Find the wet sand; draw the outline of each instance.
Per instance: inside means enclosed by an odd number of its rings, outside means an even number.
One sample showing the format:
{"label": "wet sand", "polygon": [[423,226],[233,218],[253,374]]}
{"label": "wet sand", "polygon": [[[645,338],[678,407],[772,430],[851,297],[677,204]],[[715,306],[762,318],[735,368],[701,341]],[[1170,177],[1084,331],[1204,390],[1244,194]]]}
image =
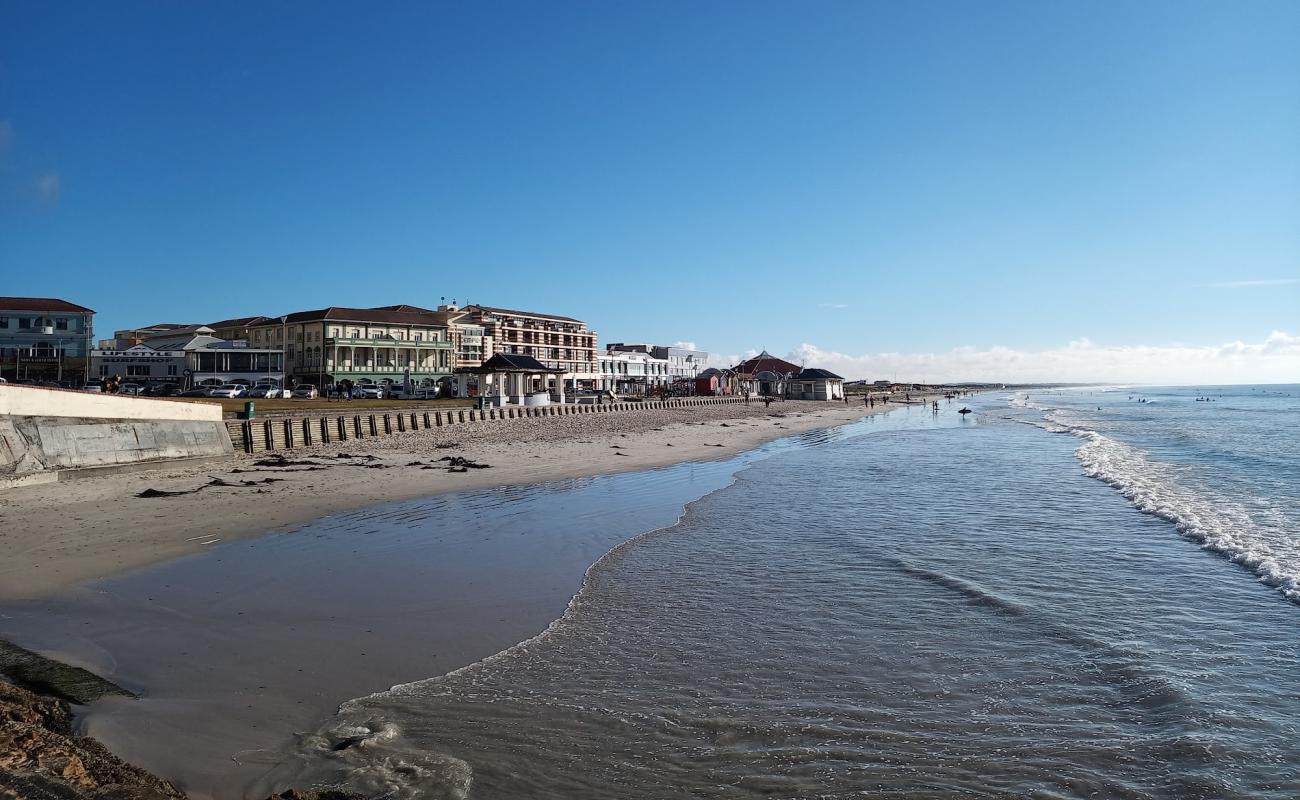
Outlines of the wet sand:
{"label": "wet sand", "polygon": [[[142,698],[97,702],[82,718],[83,728],[124,758],[174,780],[194,797],[239,797],[275,788],[255,781],[275,763],[293,731],[307,730],[346,699],[464,666],[534,635],[560,615],[589,565],[611,547],[639,533],[674,523],[684,504],[729,482],[738,466],[718,460],[770,440],[862,418],[862,406],[786,403],[711,419],[666,420],[611,414],[603,431],[518,430],[529,442],[494,439],[510,432],[488,425],[349,443],[348,451],[373,457],[337,460],[340,446],[289,453],[292,459],[332,464],[328,469],[300,473],[306,464],[278,469],[284,482],[256,488],[216,488],[174,497],[136,498],[142,488],[189,489],[215,474],[232,481],[267,477],[242,456],[223,472],[211,469],[114,476],[55,488],[74,491],[62,506],[38,495],[20,509],[32,522],[52,513],[96,520],[90,530],[66,529],[20,549],[28,571],[8,561],[0,570],[0,585],[11,600],[0,610],[0,634],[117,680]],[[448,451],[494,467],[462,473],[404,466],[418,460],[428,464]],[[511,524],[486,531],[475,525],[476,509],[512,505]],[[94,517],[89,508],[111,500],[114,515]],[[679,462],[706,460],[635,475],[623,475]],[[353,510],[306,524],[300,522],[351,506]],[[108,578],[104,574],[149,564],[155,565]],[[277,527],[277,535],[243,539]]]}
{"label": "wet sand", "polygon": [[[0,549],[7,555],[0,565],[0,599],[39,597],[88,581],[200,551],[214,543],[255,536],[338,512],[384,502],[492,486],[517,485],[653,468],[683,461],[717,458],[746,450],[779,436],[855,419],[869,412],[863,406],[791,401],[765,408],[760,404],[483,422],[284,452],[294,460],[328,456],[329,470],[232,472],[253,469],[254,458],[236,454],[224,462],[176,466],[7,490],[0,494]],[[436,459],[450,454],[489,464],[492,468],[459,473],[405,467],[410,461]],[[182,491],[199,487],[215,476],[229,481],[275,479],[283,482],[252,487],[215,487],[178,497],[140,498],[135,495],[147,489]],[[376,454],[378,461],[333,459],[338,452]]]}

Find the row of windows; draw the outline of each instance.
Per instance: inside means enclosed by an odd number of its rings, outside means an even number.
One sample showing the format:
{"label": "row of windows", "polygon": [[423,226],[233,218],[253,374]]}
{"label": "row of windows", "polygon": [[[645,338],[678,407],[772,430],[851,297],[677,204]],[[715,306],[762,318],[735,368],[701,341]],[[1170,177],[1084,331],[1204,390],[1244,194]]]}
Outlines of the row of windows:
{"label": "row of windows", "polygon": [[[129,378],[132,377],[152,377],[151,365],[145,364],[143,365],[125,365],[125,376]],[[99,375],[101,378],[110,376],[110,374],[120,374],[118,365],[102,364],[99,367]],[[172,364],[167,366],[166,373],[168,377],[174,377],[178,375],[177,365]]]}
{"label": "row of windows", "polygon": [[69,318],[59,318],[53,319],[41,317],[0,317],[0,329],[10,329],[12,324],[16,323],[16,329],[37,329],[45,327],[52,327],[56,330],[69,330]]}

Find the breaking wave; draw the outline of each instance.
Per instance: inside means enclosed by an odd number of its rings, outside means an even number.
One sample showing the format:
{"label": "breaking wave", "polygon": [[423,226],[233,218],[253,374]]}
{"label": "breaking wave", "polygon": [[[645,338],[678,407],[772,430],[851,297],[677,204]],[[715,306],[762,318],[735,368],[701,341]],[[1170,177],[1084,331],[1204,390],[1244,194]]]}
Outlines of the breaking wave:
{"label": "breaking wave", "polygon": [[1276,525],[1263,524],[1246,505],[1238,500],[1190,488],[1180,482],[1176,468],[1153,460],[1140,448],[1117,440],[1085,426],[1081,418],[1069,409],[1055,409],[1012,398],[1012,406],[1045,411],[1042,419],[1022,420],[1052,433],[1069,433],[1084,441],[1075,453],[1086,474],[1113,487],[1140,511],[1171,522],[1182,535],[1250,570],[1263,582],[1278,589],[1288,599],[1300,605],[1300,543],[1288,531],[1283,519]]}
{"label": "breaking wave", "polygon": [[1300,604],[1300,547],[1279,532],[1271,531],[1257,524],[1248,510],[1238,502],[1224,497],[1212,498],[1179,485],[1170,468],[1152,461],[1139,449],[1090,430],[1075,429],[1071,432],[1085,441],[1076,453],[1086,473],[1112,486],[1141,511],[1168,520],[1185,536],[1251,570],[1264,582],[1279,589],[1288,599]]}

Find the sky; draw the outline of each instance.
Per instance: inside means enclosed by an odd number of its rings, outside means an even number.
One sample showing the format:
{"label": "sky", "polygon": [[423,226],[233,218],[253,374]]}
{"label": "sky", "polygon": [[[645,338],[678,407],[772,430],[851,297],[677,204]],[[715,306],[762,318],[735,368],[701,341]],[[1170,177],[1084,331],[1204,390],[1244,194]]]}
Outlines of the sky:
{"label": "sky", "polygon": [[1300,381],[1300,2],[857,2],[89,3],[0,1],[0,294],[60,297],[95,308],[97,333],[159,322],[199,322],[333,306],[436,305],[443,298],[576,316],[592,325],[602,341],[691,342],[725,362],[761,349],[860,379],[1196,383]]}

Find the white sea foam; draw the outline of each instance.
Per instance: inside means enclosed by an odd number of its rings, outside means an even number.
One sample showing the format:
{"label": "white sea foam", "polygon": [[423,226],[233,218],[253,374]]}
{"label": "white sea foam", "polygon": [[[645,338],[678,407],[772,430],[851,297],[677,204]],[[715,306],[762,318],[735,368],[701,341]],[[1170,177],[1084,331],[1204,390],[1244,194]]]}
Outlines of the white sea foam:
{"label": "white sea foam", "polygon": [[1300,546],[1281,530],[1260,524],[1242,503],[1225,497],[1212,497],[1181,485],[1170,467],[1150,460],[1141,450],[1091,430],[1076,428],[1070,431],[1085,441],[1076,453],[1086,473],[1111,485],[1140,510],[1172,522],[1182,534],[1250,569],[1263,581],[1278,588],[1289,600],[1300,602]]}
{"label": "white sea foam", "polygon": [[1008,400],[1013,407],[1043,410],[1042,418],[1029,423],[1052,433],[1068,433],[1085,440],[1075,453],[1087,474],[1114,487],[1139,510],[1172,522],[1181,534],[1251,570],[1265,583],[1275,587],[1288,599],[1300,604],[1300,541],[1290,535],[1283,515],[1268,510],[1266,501],[1259,502],[1260,509],[1253,510],[1237,500],[1191,489],[1180,482],[1174,468],[1150,459],[1141,449],[1111,438],[1086,426],[1088,422],[1074,410],[1037,405],[1022,395]]}

